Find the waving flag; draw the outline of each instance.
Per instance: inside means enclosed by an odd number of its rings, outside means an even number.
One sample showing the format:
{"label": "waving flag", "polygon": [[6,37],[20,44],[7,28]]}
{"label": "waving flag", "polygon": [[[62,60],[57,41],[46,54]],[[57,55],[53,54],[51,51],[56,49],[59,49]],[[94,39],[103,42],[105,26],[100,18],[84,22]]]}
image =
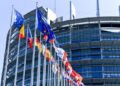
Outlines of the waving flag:
{"label": "waving flag", "polygon": [[52,64],[52,70],[54,74],[58,74],[57,73],[59,70],[59,65],[57,63],[53,63],[55,64]]}
{"label": "waving flag", "polygon": [[22,15],[16,10],[14,10],[13,21],[13,25],[14,27],[19,29],[20,33],[19,31],[19,38],[24,38],[25,37],[24,24],[24,19]]}
{"label": "waving flag", "polygon": [[68,61],[67,58],[68,55],[67,54],[62,48],[56,47],[54,43],[53,42],[53,46],[55,50],[55,52],[56,52],[58,57],[62,59],[64,61]]}
{"label": "waving flag", "polygon": [[51,62],[51,58],[53,58],[49,50],[46,48],[44,55],[49,63],[50,60]]}
{"label": "waving flag", "polygon": [[19,33],[19,37],[20,39],[25,37],[25,32],[24,25],[22,25],[22,26]]}
{"label": "waving flag", "polygon": [[62,70],[62,75],[65,79],[70,80],[72,80],[68,74],[67,74],[65,70]]}
{"label": "waving flag", "polygon": [[44,37],[44,39],[48,42],[53,43],[54,41],[54,35],[53,31],[52,31],[50,26],[47,22],[45,18],[41,12],[41,10],[40,12],[38,8],[36,11],[36,29],[37,29],[43,33]]}
{"label": "waving flag", "polygon": [[22,15],[16,10],[14,10],[13,19],[13,23],[14,27],[20,29],[22,26],[24,22],[24,19]]}
{"label": "waving flag", "polygon": [[26,29],[28,30],[27,33],[28,31],[27,35],[28,33],[28,44],[29,48],[32,48],[33,46],[33,40],[30,28]]}
{"label": "waving flag", "polygon": [[35,40],[35,45],[38,49],[41,53],[42,51],[42,45],[37,37]]}

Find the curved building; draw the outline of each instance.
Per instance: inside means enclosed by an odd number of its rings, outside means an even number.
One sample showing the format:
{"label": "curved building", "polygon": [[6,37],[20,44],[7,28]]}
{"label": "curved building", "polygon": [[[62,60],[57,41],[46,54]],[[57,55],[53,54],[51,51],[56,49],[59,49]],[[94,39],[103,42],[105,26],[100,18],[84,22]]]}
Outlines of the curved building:
{"label": "curved building", "polygon": [[68,51],[69,55],[69,60],[71,61],[73,68],[74,69],[83,76],[84,80],[82,81],[84,82],[86,86],[120,86],[120,17],[95,17],[91,18],[86,18],[71,20],[60,22],[53,24],[52,26],[56,34],[56,38],[62,47]]}
{"label": "curved building", "polygon": [[[120,86],[120,34],[120,17],[94,17],[92,18],[84,18],[71,20],[63,21],[51,24],[51,25],[56,36],[56,40],[58,41],[59,46],[63,47],[67,52],[69,56],[69,60],[71,63],[74,70],[75,70],[82,75],[84,79],[83,82],[84,82],[86,86]],[[44,62],[42,58],[40,59],[38,58],[39,54],[37,48],[36,51],[33,55],[32,49],[29,49],[26,45],[26,40],[24,39],[20,41],[20,46],[18,50],[18,29],[12,29],[11,34],[10,36],[10,30],[8,33],[6,45],[6,49],[5,53],[3,69],[1,81],[1,86],[42,86],[43,80],[42,82],[44,71],[43,62]],[[35,25],[34,26],[35,16],[35,11],[32,11],[25,15],[25,26],[26,28],[28,23],[30,27],[30,28],[33,34]],[[43,13],[46,18],[47,16],[47,12],[44,8],[40,8]],[[48,71],[45,72],[47,80],[51,80],[47,74],[51,72]],[[37,32],[37,36],[41,36],[39,32]],[[54,81],[53,79],[53,83],[55,83],[57,79]],[[9,36],[10,38],[10,46],[9,43]],[[55,76],[52,73],[51,74],[51,76]],[[47,70],[48,66],[47,65],[46,70]],[[49,86],[45,84],[44,86]]]}

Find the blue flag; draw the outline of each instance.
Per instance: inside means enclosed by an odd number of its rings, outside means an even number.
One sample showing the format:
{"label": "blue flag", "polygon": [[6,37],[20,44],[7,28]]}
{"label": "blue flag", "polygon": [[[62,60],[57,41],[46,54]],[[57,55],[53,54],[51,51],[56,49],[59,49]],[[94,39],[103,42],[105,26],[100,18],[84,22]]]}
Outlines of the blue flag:
{"label": "blue flag", "polygon": [[52,31],[50,26],[47,22],[45,18],[41,12],[41,10],[40,12],[37,8],[36,19],[36,29],[40,30],[43,34],[43,35],[48,37],[47,40],[48,42],[54,39],[54,35],[53,31]]}
{"label": "blue flag", "polygon": [[14,10],[14,16],[13,14],[14,17],[13,26],[16,28],[20,29],[22,26],[24,22],[24,19],[22,15],[16,10]]}

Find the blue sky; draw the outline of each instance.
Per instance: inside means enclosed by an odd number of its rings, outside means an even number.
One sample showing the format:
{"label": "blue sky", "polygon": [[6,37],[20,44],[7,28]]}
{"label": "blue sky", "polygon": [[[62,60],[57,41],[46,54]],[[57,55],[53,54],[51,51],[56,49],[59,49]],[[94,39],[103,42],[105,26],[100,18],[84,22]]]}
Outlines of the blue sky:
{"label": "blue sky", "polygon": [[[7,33],[10,27],[10,21],[11,11],[12,3],[16,9],[23,14],[25,14],[33,9],[35,9],[35,3],[38,2],[39,4],[39,6],[43,6],[43,7],[47,8],[47,7],[53,10],[54,10],[55,6],[54,5],[55,0],[0,0],[0,13],[1,11],[0,16],[0,60],[1,58],[0,63],[0,83],[1,81],[1,76],[3,64],[4,53],[5,49],[6,39]],[[96,0],[72,0],[76,8],[77,16],[77,18],[89,17],[93,17],[96,16]],[[120,5],[120,0],[100,0],[100,12],[101,16],[118,16],[119,14],[118,9],[119,3]],[[64,16],[64,19],[69,19],[69,0],[56,0],[56,12],[58,17],[60,16]]]}

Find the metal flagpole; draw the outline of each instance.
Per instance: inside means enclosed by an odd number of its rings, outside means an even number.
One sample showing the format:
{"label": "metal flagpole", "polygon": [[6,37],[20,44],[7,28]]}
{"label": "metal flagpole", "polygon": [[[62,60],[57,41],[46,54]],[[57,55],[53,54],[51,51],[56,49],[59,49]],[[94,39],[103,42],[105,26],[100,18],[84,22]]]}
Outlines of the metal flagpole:
{"label": "metal flagpole", "polygon": [[24,60],[24,64],[23,77],[22,82],[22,86],[24,86],[25,78],[26,65],[27,52],[27,48],[28,44],[27,45],[28,35],[28,31],[29,25],[27,25],[27,34],[26,41],[25,54]]}
{"label": "metal flagpole", "polygon": [[[43,84],[42,82],[43,86],[46,86],[46,57],[44,57],[43,70]],[[46,49],[46,44],[45,46],[45,51]],[[45,52],[42,53],[45,54]]]}
{"label": "metal flagpole", "polygon": [[20,42],[21,38],[18,37],[18,48],[17,53],[16,62],[15,75],[14,82],[14,86],[16,86],[17,82],[16,84],[17,80],[18,67],[19,56],[20,46]]}
{"label": "metal flagpole", "polygon": [[[38,51],[37,86],[40,86],[41,85],[41,78],[40,78],[41,77],[41,52],[40,51]],[[40,33],[40,42],[41,42],[41,33]],[[38,7],[35,7],[38,8]],[[37,5],[36,5],[37,6]]]}
{"label": "metal flagpole", "polygon": [[34,63],[35,57],[35,43],[36,37],[35,39],[36,35],[36,28],[34,31],[34,44],[33,42],[34,46],[33,44],[33,49],[32,62],[31,75],[31,79],[30,86],[33,86],[33,83],[34,79],[33,81],[34,77],[34,65],[35,61]]}
{"label": "metal flagpole", "polygon": [[[53,77],[54,75],[54,86],[56,86],[56,75],[54,73]],[[56,60],[56,53],[54,51],[54,57]]]}
{"label": "metal flagpole", "polygon": [[71,4],[71,0],[70,1],[70,21],[72,18],[72,14],[71,9],[72,11]]}
{"label": "metal flagpole", "polygon": [[49,82],[50,81],[49,78],[50,78],[49,74],[49,69],[50,71],[49,66],[50,66],[48,62],[47,63],[46,67],[47,65],[47,69],[48,71],[46,71],[47,76],[46,77],[46,85],[49,86],[50,85]]}
{"label": "metal flagpole", "polygon": [[34,62],[35,58],[35,44],[36,38],[36,34],[37,24],[36,26],[37,20],[36,22],[37,18],[37,5],[38,3],[36,1],[36,15],[35,24],[34,37],[33,49],[32,62],[31,75],[31,77],[30,86],[33,86],[34,78],[34,66],[35,60]]}
{"label": "metal flagpole", "polygon": [[[98,20],[98,25],[100,38],[100,43],[102,41],[102,37],[100,36],[102,36],[101,31],[102,33],[101,29],[100,18],[100,11],[99,4],[99,0],[97,0],[97,13],[96,13]],[[101,59],[103,59],[103,55],[102,44],[100,49],[101,53]],[[104,71],[104,68],[102,63],[102,71]],[[103,76],[102,76],[103,78],[105,77]]]}
{"label": "metal flagpole", "polygon": [[[61,74],[62,75],[62,67],[63,69],[62,64],[62,60],[60,61],[61,65],[60,63],[60,70],[61,68],[60,72]],[[61,85],[62,86],[63,86],[63,81],[64,79],[61,79]],[[61,78],[63,77],[61,76]]]}
{"label": "metal flagpole", "polygon": [[50,66],[48,62],[47,67],[48,71],[47,72],[47,86],[50,86],[50,82],[49,84],[50,78],[50,71],[49,67],[50,69],[49,65]]}
{"label": "metal flagpole", "polygon": [[120,15],[120,4],[119,6],[119,17]]}
{"label": "metal flagpole", "polygon": [[54,6],[55,14],[56,12],[56,0],[55,1]]}
{"label": "metal flagpole", "polygon": [[[57,82],[56,80],[57,84],[56,82],[57,86],[61,86],[60,85],[59,81],[60,82],[59,78],[60,74],[59,76],[59,70],[56,78],[57,78]],[[59,62],[60,60],[58,56],[57,64],[58,62],[58,66],[59,66]],[[59,47],[59,43],[56,41],[58,40],[54,41],[57,43],[55,44],[58,44]],[[56,54],[55,52],[55,56],[56,58]]]}
{"label": "metal flagpole", "polygon": [[46,67],[47,65],[47,70],[49,71],[46,71],[47,76],[46,77],[46,85],[49,86],[50,86],[50,82],[49,84],[50,80],[50,65],[48,61]]}
{"label": "metal flagpole", "polygon": [[[65,86],[65,79],[64,77],[63,86]],[[64,67],[64,69],[65,69],[65,68]]]}
{"label": "metal flagpole", "polygon": [[[52,66],[51,62],[51,60],[49,66],[50,64],[50,69],[49,67],[50,71],[50,84],[49,82],[50,86],[52,86],[51,83],[52,85],[51,81],[52,83],[52,79],[51,70],[52,72],[51,64]],[[52,43],[50,46],[51,56],[52,54]]]}
{"label": "metal flagpole", "polygon": [[5,65],[5,69],[3,77],[3,86],[6,86],[6,80],[7,70],[8,60],[10,47],[10,41],[12,28],[12,22],[13,14],[13,10],[14,8],[12,4],[11,18],[10,23],[10,30],[9,34],[8,39],[7,52],[6,60]]}
{"label": "metal flagpole", "polygon": [[[73,25],[69,24],[70,30],[70,46],[72,43],[72,26]],[[71,0],[70,1],[70,22],[72,19],[72,10],[71,12],[72,8],[72,4]],[[70,50],[70,61],[72,58],[72,52],[70,48],[69,52]],[[69,84],[67,85],[69,86]],[[66,80],[65,81],[66,83]]]}
{"label": "metal flagpole", "polygon": [[[50,79],[51,81],[50,72],[50,66],[51,62],[49,62],[47,66],[48,66],[48,79],[47,77],[48,82],[48,86],[51,86],[50,81],[51,83]],[[51,50],[50,49],[50,51],[51,51]]]}
{"label": "metal flagpole", "polygon": [[[60,81],[59,78],[60,74],[59,76],[59,71],[58,73],[58,79],[57,86],[60,86],[59,81]],[[59,61],[60,59],[58,57],[58,64],[59,66]]]}
{"label": "metal flagpole", "polygon": [[99,6],[99,0],[97,0],[97,14],[96,12],[97,17],[100,17]]}
{"label": "metal flagpole", "polygon": [[[37,76],[37,86],[40,86],[41,82],[40,83],[41,78],[40,80],[41,73],[41,69],[40,71],[41,67],[41,53],[42,52],[38,51],[38,63]],[[41,41],[41,32],[40,34],[40,43]]]}

